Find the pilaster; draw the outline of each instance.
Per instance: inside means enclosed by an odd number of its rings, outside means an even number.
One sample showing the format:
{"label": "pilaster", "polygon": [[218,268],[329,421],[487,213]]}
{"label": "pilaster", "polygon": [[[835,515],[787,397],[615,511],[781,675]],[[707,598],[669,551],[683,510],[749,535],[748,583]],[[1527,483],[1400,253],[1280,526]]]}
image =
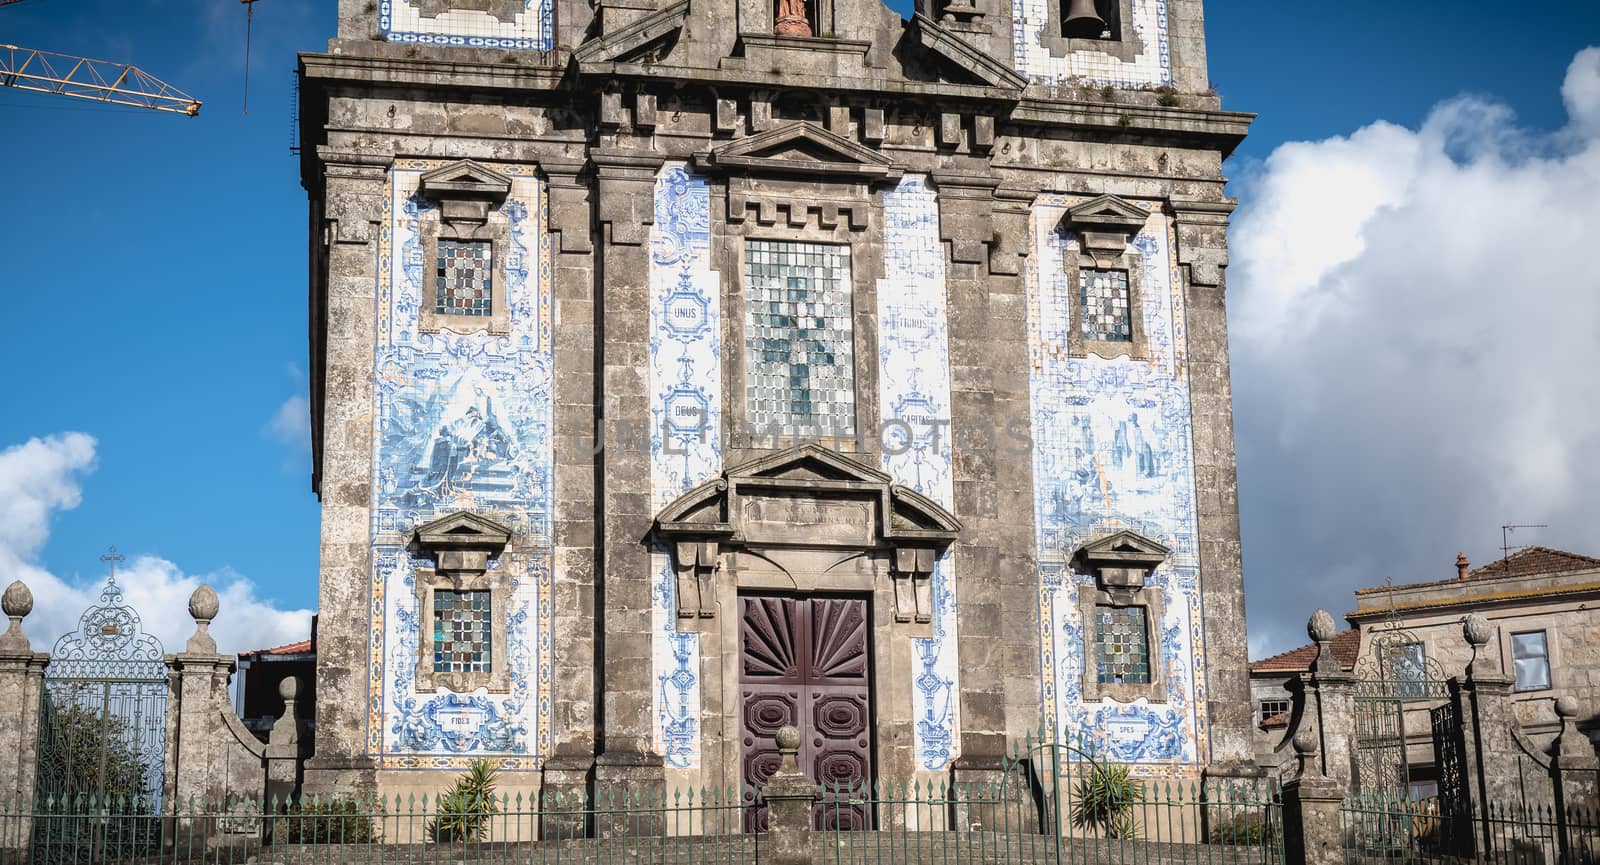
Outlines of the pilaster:
{"label": "pilaster", "polygon": [[317,657],[318,735],[315,754],[307,765],[306,790],[319,793],[372,791],[374,762],[367,755],[371,582],[372,419],[376,373],[374,367],[378,245],[389,160],[323,149],[323,225],[314,226],[313,267],[322,266],[323,297],[313,299],[313,314],[327,317],[322,357],[313,357],[313,388],[320,386],[320,414],[311,420],[321,431],[320,489],[322,506],[318,610],[343,612],[319,617],[314,642]]}
{"label": "pilaster", "polygon": [[596,603],[599,622],[598,668],[602,677],[601,754],[597,759],[594,782],[597,791],[659,784],[665,779],[661,757],[652,750],[651,559],[646,539],[651,527],[648,438],[649,230],[654,214],[654,179],[662,158],[644,150],[604,149],[591,154],[597,169],[600,228],[595,319],[603,398],[600,408],[606,440],[598,457],[596,496],[602,521],[597,567],[600,574]]}
{"label": "pilaster", "polygon": [[1177,227],[1178,258],[1184,276],[1194,457],[1195,489],[1200,546],[1201,592],[1207,676],[1206,701],[1211,743],[1207,775],[1230,776],[1250,772],[1253,756],[1245,613],[1226,310],[1227,218],[1233,207],[1232,200],[1171,199]]}

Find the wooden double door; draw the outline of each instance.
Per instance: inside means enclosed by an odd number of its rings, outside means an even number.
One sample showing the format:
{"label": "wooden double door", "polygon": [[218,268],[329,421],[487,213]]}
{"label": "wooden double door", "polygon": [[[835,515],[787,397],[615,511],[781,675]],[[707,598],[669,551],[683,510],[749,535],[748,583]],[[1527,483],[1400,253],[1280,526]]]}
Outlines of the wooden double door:
{"label": "wooden double door", "polygon": [[[824,790],[812,815],[815,828],[868,829],[871,817],[863,806],[847,804],[839,790],[872,783],[872,686],[867,598],[860,597],[741,596],[741,657],[740,674],[743,779],[748,788],[760,788],[778,767],[780,759],[775,737],[781,726],[792,725],[800,730],[799,768]],[[766,808],[747,791],[746,828],[752,832],[766,829]]]}

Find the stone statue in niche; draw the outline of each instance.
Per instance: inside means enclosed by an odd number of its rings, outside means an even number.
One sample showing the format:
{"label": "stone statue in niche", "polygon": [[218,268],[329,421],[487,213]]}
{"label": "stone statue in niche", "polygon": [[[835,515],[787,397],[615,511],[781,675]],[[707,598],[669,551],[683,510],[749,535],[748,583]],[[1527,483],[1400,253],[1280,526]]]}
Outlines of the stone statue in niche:
{"label": "stone statue in niche", "polygon": [[781,36],[790,36],[809,37],[814,35],[810,20],[809,0],[776,0],[776,14],[774,33]]}

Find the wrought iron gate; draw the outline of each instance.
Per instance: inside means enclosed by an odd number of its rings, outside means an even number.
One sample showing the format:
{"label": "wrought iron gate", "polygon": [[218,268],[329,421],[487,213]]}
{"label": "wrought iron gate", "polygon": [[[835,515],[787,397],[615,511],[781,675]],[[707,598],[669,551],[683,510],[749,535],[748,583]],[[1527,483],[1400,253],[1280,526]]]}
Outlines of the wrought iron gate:
{"label": "wrought iron gate", "polygon": [[101,862],[158,848],[166,746],[166,717],[169,689],[162,644],[144,630],[138,613],[124,602],[122,590],[115,582],[115,562],[121,560],[113,548],[105,558],[113,567],[98,602],[84,611],[75,630],[59,637],[45,672],[38,740],[36,788],[44,814],[35,822],[33,834],[34,862]]}
{"label": "wrought iron gate", "polygon": [[1458,701],[1453,700],[1430,710],[1430,721],[1438,770],[1439,830],[1439,847],[1442,852],[1460,856],[1472,856],[1474,840],[1471,819],[1471,802],[1468,787],[1465,743]]}
{"label": "wrought iron gate", "polygon": [[1354,695],[1355,723],[1355,782],[1359,793],[1403,799],[1411,798],[1412,746],[1432,744],[1431,729],[1424,725],[1428,703],[1446,700],[1449,688],[1435,660],[1427,657],[1423,643],[1408,631],[1392,628],[1374,635],[1370,653],[1357,665]]}

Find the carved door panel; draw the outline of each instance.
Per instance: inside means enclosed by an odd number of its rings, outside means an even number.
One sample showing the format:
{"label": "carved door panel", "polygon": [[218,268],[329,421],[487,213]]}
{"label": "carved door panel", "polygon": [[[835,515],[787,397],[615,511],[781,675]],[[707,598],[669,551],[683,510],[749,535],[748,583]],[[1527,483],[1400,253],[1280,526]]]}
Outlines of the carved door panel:
{"label": "carved door panel", "polygon": [[[817,828],[866,829],[870,818],[862,806],[835,805],[831,789],[871,783],[870,674],[866,599],[859,598],[827,598],[741,597],[741,724],[743,735],[743,779],[746,785],[761,787],[776,769],[780,760],[774,737],[780,727],[792,724],[802,732],[798,760],[801,770],[825,789],[812,817]],[[766,808],[753,800],[746,812],[746,829],[758,832],[766,828]]]}

